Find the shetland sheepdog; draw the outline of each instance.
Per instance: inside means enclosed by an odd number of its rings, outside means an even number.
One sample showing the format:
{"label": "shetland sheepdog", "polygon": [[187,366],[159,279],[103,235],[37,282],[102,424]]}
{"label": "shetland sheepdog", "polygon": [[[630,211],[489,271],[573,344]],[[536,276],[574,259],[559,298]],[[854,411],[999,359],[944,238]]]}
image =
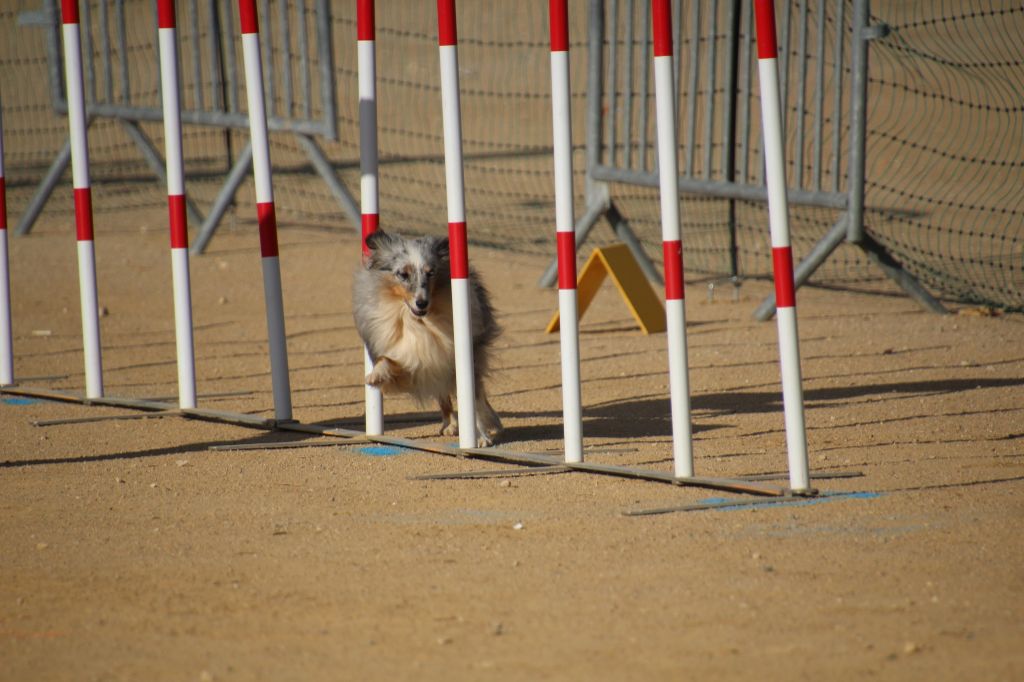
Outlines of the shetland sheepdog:
{"label": "shetland sheepdog", "polygon": [[[380,387],[384,392],[407,394],[421,404],[436,400],[441,412],[441,435],[457,435],[459,426],[452,402],[456,389],[456,381],[448,238],[431,237],[410,239],[378,230],[365,237],[370,254],[363,268],[357,272],[353,288],[353,312],[356,328],[368,350],[374,369],[364,378],[367,384]],[[476,272],[471,269],[469,275],[475,394],[475,421],[478,446],[489,447],[502,432],[501,421],[487,399],[484,382],[489,370],[492,345],[501,331],[487,291]]]}

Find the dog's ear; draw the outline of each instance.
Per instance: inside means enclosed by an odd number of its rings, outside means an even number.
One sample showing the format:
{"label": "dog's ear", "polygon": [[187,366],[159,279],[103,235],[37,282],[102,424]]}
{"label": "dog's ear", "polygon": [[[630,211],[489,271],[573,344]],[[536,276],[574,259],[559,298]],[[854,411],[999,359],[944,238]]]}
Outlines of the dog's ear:
{"label": "dog's ear", "polygon": [[445,238],[437,239],[434,245],[434,251],[438,259],[442,261],[448,261],[450,253],[449,240],[446,236]]}
{"label": "dog's ear", "polygon": [[367,248],[373,251],[389,245],[395,240],[393,236],[380,229],[378,229],[366,236],[365,241]]}

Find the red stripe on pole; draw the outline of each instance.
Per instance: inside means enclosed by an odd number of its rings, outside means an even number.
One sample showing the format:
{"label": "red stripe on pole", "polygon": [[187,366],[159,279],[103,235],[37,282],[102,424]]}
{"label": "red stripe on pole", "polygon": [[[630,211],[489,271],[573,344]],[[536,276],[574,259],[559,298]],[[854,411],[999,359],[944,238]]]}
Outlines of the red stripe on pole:
{"label": "red stripe on pole", "polygon": [[449,223],[450,272],[453,279],[467,279],[469,274],[466,229],[466,222]]}
{"label": "red stripe on pole", "polygon": [[80,21],[78,4],[77,0],[61,0],[62,18],[62,22],[65,24],[78,24]]}
{"label": "red stripe on pole", "polygon": [[258,222],[262,257],[277,257],[279,254],[278,249],[276,215],[274,204],[273,202],[257,203]]}
{"label": "red stripe on pole", "polygon": [[171,248],[188,248],[188,243],[185,195],[168,195],[168,201]]}
{"label": "red stripe on pole", "polygon": [[549,6],[550,24],[550,39],[552,52],[561,52],[568,51],[569,47],[568,32],[568,15],[567,0],[550,0]]}
{"label": "red stripe on pole", "polygon": [[437,0],[438,26],[438,40],[439,46],[449,46],[457,44],[457,35],[455,5],[455,0]]}
{"label": "red stripe on pole", "polygon": [[256,7],[255,0],[239,0],[239,15],[242,34],[259,33],[258,22],[258,13]]}
{"label": "red stripe on pole", "polygon": [[569,231],[560,231],[556,233],[557,241],[558,275],[558,281],[559,289],[576,289],[577,285],[575,232]]}
{"label": "red stripe on pole", "polygon": [[683,272],[682,249],[681,241],[677,240],[663,242],[663,254],[665,289],[666,300],[684,300]]}
{"label": "red stripe on pole", "polygon": [[379,216],[376,214],[362,214],[361,219],[362,233],[362,237],[361,241],[362,245],[362,252],[364,256],[368,256],[370,251],[366,243],[366,238],[378,229],[379,223]]}
{"label": "red stripe on pole", "polygon": [[74,195],[77,240],[82,241],[93,240],[93,225],[92,216],[91,193],[90,188],[75,188]]}
{"label": "red stripe on pole", "polygon": [[669,0],[652,0],[653,49],[655,57],[664,56],[671,56],[673,52],[671,29],[671,12]]}
{"label": "red stripe on pole", "polygon": [[5,180],[3,176],[0,176],[0,229],[7,229],[7,222],[6,195]]}
{"label": "red stripe on pole", "polygon": [[756,26],[758,59],[772,59],[777,58],[778,54],[776,31],[774,0],[755,0]]}
{"label": "red stripe on pole", "polygon": [[773,259],[773,266],[776,294],[776,308],[790,308],[795,306],[795,291],[792,252],[790,246],[785,247],[773,247],[772,251]]}
{"label": "red stripe on pole", "polygon": [[175,5],[174,0],[159,0],[158,5],[158,28],[164,29],[167,28],[176,28],[175,13]]}
{"label": "red stripe on pole", "polygon": [[375,40],[375,13],[374,0],[358,0],[357,11],[357,39],[361,41],[366,41]]}

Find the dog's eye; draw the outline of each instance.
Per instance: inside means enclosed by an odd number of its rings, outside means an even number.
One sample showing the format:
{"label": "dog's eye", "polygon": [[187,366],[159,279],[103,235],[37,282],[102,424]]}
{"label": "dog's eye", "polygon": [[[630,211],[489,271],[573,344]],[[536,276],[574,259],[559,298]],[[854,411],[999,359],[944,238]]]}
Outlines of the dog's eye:
{"label": "dog's eye", "polygon": [[436,275],[434,271],[425,271],[424,274],[428,279],[432,278]]}
{"label": "dog's eye", "polygon": [[395,274],[398,279],[402,281],[408,281],[409,277],[408,273],[403,270],[398,270]]}

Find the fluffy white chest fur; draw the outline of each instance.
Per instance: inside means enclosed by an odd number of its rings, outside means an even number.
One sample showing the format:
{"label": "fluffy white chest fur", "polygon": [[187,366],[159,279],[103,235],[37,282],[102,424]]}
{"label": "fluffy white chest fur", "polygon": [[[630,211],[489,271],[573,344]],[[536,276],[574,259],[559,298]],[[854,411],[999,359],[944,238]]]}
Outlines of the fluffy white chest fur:
{"label": "fluffy white chest fur", "polygon": [[420,403],[451,394],[455,390],[454,371],[454,341],[450,305],[436,299],[434,308],[426,317],[416,317],[402,300],[384,298],[371,315],[371,325],[384,333],[374,337],[383,341],[372,350],[376,356],[386,356],[402,367],[404,374],[394,387],[408,393]]}

